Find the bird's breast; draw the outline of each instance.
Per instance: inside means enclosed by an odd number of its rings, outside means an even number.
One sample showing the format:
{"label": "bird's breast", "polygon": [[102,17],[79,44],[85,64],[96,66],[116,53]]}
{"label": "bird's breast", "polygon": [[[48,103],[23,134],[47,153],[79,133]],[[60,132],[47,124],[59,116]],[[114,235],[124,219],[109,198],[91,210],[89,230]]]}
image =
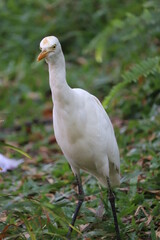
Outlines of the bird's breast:
{"label": "bird's breast", "polygon": [[[108,117],[99,102],[95,101],[95,97],[83,92],[81,92],[85,94],[78,96],[79,90],[75,99],[66,106],[54,106],[53,116],[54,130],[56,139],[64,154],[67,159],[72,167],[79,168],[86,170],[92,173],[96,172],[101,171],[108,161],[108,159],[114,162],[118,161],[115,156],[115,150],[117,153],[117,145],[114,134],[112,126]],[[113,147],[116,146],[116,149]]]}
{"label": "bird's breast", "polygon": [[70,113],[66,111],[62,110],[62,112],[56,112],[56,108],[53,113],[53,120],[55,136],[58,144],[62,150],[65,156],[72,166],[75,165],[79,168],[85,169],[83,168],[87,168],[86,164],[90,164],[91,166],[94,164],[89,162],[92,161],[95,154],[95,150],[96,142],[97,140],[95,136],[95,132],[93,131],[89,133],[88,122],[87,118],[86,118],[85,114],[81,113],[77,110],[75,115],[74,116],[74,112]]}

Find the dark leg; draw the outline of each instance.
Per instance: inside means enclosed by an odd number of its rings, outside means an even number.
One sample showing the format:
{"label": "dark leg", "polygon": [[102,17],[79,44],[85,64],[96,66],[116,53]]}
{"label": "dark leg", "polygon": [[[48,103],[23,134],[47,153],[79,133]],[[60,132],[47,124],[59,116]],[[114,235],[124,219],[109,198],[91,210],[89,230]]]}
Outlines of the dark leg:
{"label": "dark leg", "polygon": [[[72,220],[71,225],[74,226],[75,222],[77,217],[82,204],[84,200],[84,194],[82,185],[81,181],[80,176],[76,175],[76,177],[78,188],[78,203],[75,210]],[[73,227],[69,227],[69,230],[67,234],[67,239],[70,239],[71,234],[73,229],[71,228]]]}
{"label": "dark leg", "polygon": [[114,219],[115,230],[116,232],[117,240],[121,240],[120,235],[118,223],[117,218],[115,206],[115,197],[113,192],[112,191],[110,183],[109,177],[107,177],[108,191],[108,196],[111,206]]}

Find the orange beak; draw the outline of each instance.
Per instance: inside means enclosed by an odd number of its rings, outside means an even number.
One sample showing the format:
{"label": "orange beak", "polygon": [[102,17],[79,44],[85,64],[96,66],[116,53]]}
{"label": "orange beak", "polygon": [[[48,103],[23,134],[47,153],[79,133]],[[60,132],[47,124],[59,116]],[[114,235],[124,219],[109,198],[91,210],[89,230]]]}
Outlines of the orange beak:
{"label": "orange beak", "polygon": [[48,53],[47,51],[43,51],[38,55],[37,60],[38,61],[39,61],[45,58]]}

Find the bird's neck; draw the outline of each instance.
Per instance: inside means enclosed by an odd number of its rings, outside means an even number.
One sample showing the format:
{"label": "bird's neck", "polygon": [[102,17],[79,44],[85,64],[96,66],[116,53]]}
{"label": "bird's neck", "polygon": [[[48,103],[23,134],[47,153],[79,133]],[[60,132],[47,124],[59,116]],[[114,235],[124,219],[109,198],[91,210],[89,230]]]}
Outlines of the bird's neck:
{"label": "bird's neck", "polygon": [[55,105],[56,104],[61,104],[63,105],[67,103],[69,99],[70,95],[71,88],[69,86],[66,81],[66,74],[65,61],[63,53],[62,53],[57,57],[55,62],[48,63],[49,71],[49,82],[52,94],[52,99]]}

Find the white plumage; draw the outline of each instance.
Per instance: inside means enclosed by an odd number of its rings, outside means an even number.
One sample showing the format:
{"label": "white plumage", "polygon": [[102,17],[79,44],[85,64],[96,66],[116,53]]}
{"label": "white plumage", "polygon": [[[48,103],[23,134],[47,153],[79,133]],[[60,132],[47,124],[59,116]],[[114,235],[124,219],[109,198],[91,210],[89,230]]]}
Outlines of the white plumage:
{"label": "white plumage", "polygon": [[97,98],[86,91],[78,88],[72,89],[67,85],[66,79],[65,62],[60,43],[56,37],[51,36],[43,39],[40,44],[42,52],[39,56],[39,60],[45,57],[49,67],[49,81],[54,105],[53,112],[53,118],[54,130],[56,139],[71,167],[74,173],[75,174],[79,175],[79,170],[82,169],[97,177],[100,182],[107,187],[106,176],[110,177],[111,185],[119,185],[120,179],[119,171],[120,167],[119,152],[113,128],[110,119]]}
{"label": "white plumage", "polygon": [[[49,81],[54,105],[53,110],[53,119],[54,131],[56,139],[71,167],[76,177],[77,183],[78,185],[79,199],[75,212],[72,219],[71,225],[74,225],[76,219],[84,198],[84,194],[80,176],[80,169],[88,172],[95,176],[101,183],[109,189],[109,199],[111,203],[114,218],[115,228],[118,240],[120,240],[120,236],[116,213],[113,194],[110,185],[119,185],[120,181],[120,163],[119,152],[113,128],[110,120],[102,105],[96,97],[84,90],[75,88],[71,89],[66,81],[65,59],[58,38],[51,36],[43,39],[40,44],[41,52],[38,57],[38,61],[44,58],[48,64],[49,70]],[[72,231],[72,227],[70,227],[67,236],[69,240]]]}
{"label": "white plumage", "polygon": [[116,185],[119,184],[119,154],[118,149],[113,130],[112,125],[100,102],[92,95],[85,91],[80,89],[71,89],[71,97],[70,102],[63,107],[63,102],[61,106],[57,107],[55,102],[53,114],[53,119],[55,134],[57,141],[61,148],[66,158],[69,162],[71,166],[74,173],[79,175],[79,169],[82,169],[90,173],[98,178],[100,182],[107,186],[106,176],[110,177],[112,185]]}

